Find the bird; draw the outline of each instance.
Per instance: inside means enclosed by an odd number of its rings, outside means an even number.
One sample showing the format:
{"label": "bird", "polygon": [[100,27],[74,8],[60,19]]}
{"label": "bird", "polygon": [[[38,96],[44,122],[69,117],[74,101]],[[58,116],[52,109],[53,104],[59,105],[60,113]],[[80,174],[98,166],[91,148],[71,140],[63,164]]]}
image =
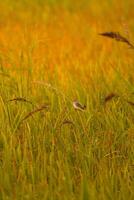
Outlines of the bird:
{"label": "bird", "polygon": [[87,108],[86,107],[85,105],[81,105],[77,100],[74,100],[73,103],[73,107],[77,110],[83,111]]}

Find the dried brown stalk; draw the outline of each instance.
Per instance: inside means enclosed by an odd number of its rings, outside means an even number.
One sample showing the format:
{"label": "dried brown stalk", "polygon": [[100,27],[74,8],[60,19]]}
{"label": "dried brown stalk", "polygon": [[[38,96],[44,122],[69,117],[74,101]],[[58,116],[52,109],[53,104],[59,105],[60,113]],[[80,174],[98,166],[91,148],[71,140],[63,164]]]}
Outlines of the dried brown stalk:
{"label": "dried brown stalk", "polygon": [[19,97],[14,98],[7,101],[9,102],[16,101],[20,101],[28,103],[33,104],[31,101],[24,99],[26,98]]}
{"label": "dried brown stalk", "polygon": [[111,93],[107,95],[104,100],[104,103],[106,103],[111,100],[115,97],[120,97],[118,95],[114,93]]}
{"label": "dried brown stalk", "polygon": [[128,101],[126,102],[132,106],[134,106],[134,102]]}
{"label": "dried brown stalk", "polygon": [[130,41],[119,33],[117,32],[103,32],[105,33],[100,33],[99,35],[111,38],[116,40],[117,41],[123,42],[127,44],[129,47],[134,49],[134,45],[133,44],[132,45]]}
{"label": "dried brown stalk", "polygon": [[62,124],[63,125],[67,124],[71,124],[74,125],[74,123],[72,121],[68,120],[64,120]]}
{"label": "dried brown stalk", "polygon": [[36,109],[35,109],[27,114],[21,121],[22,122],[32,116],[34,116],[32,115],[38,112],[40,112],[45,109],[48,108],[48,105],[44,105],[40,107]]}

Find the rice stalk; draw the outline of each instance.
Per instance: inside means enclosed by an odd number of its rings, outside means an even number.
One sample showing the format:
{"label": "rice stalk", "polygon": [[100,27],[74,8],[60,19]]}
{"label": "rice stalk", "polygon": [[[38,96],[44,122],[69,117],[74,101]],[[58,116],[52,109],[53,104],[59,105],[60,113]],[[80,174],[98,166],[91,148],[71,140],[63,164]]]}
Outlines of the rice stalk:
{"label": "rice stalk", "polygon": [[44,105],[40,107],[36,109],[35,109],[30,112],[22,119],[20,123],[22,123],[22,122],[30,117],[32,117],[35,113],[40,112],[43,110],[48,108],[48,106],[46,105]]}
{"label": "rice stalk", "polygon": [[17,98],[10,99],[6,102],[11,102],[16,101],[14,102],[19,101],[28,103],[33,104],[32,102],[22,97],[15,97]]}
{"label": "rice stalk", "polygon": [[107,95],[104,100],[104,103],[108,103],[107,102],[112,100],[113,98],[118,97],[120,97],[118,95],[114,93],[111,93]]}
{"label": "rice stalk", "polygon": [[99,33],[99,35],[106,37],[108,37],[116,40],[117,41],[123,42],[127,44],[130,48],[134,49],[134,45],[125,37],[120,34],[121,33],[115,32],[102,32],[104,33]]}

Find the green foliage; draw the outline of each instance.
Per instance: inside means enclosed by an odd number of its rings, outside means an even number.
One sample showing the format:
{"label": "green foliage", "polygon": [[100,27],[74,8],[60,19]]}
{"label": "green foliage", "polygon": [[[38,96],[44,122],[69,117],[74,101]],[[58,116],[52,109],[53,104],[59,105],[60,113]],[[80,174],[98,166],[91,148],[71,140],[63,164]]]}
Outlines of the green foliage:
{"label": "green foliage", "polygon": [[[134,194],[134,110],[133,104],[134,100],[133,70],[134,65],[133,60],[133,53],[123,46],[117,48],[113,46],[114,50],[110,51],[110,44],[96,42],[98,35],[86,26],[79,30],[82,24],[77,15],[70,15],[65,11],[65,16],[60,22],[65,20],[65,24],[61,23],[55,25],[56,21],[53,17],[53,8],[43,13],[45,17],[40,18],[40,8],[45,3],[51,5],[64,4],[66,8],[73,8],[73,3],[70,1],[45,1],[41,0],[27,1],[21,0],[20,2],[7,0],[0,5],[7,7],[10,14],[17,8],[22,9],[22,13],[17,10],[15,15],[11,15],[11,21],[5,10],[3,9],[1,21],[9,20],[5,26],[1,40],[5,44],[0,46],[0,161],[0,200],[91,200],[134,200]],[[86,104],[86,110],[82,112],[74,109],[72,104],[73,98],[77,98],[83,105]],[[112,92],[114,92],[118,95],[105,102],[106,96]],[[31,15],[23,9],[31,5],[34,6],[30,9]],[[15,26],[16,35],[8,30],[15,30],[11,28]],[[25,24],[29,18],[32,26]],[[43,34],[44,29],[48,31],[48,35]],[[103,6],[108,11],[106,4],[103,1]],[[112,4],[112,1],[107,1],[108,6]],[[37,24],[33,23],[33,18],[36,19]],[[92,26],[96,26],[96,18]],[[96,10],[100,13],[104,9]],[[45,53],[41,54],[44,47]],[[81,8],[81,2],[77,8]],[[36,4],[40,6],[36,10]],[[11,49],[5,49],[11,45]],[[12,20],[15,22],[9,25]],[[68,46],[70,40],[72,44]],[[1,29],[4,27],[1,23]],[[56,40],[62,37],[62,40]],[[34,52],[37,47],[37,53]],[[73,19],[74,23],[70,24]],[[23,26],[24,30],[19,27]],[[45,29],[41,28],[45,25]],[[65,37],[68,33],[69,37]],[[84,1],[86,6],[87,1]]]}

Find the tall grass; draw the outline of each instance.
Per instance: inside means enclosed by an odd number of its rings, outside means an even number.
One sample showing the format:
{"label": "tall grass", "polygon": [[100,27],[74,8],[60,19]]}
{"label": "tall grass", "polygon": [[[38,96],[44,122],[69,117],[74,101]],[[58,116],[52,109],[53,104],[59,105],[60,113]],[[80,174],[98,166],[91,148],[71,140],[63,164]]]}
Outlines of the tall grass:
{"label": "tall grass", "polygon": [[[8,7],[15,8],[15,4],[10,4],[6,1],[1,12],[0,31],[0,147],[0,199],[18,199],[67,200],[86,200],[90,199],[95,200],[115,199],[119,200],[134,199],[134,170],[134,109],[133,105],[134,99],[134,84],[133,69],[134,65],[133,54],[133,50],[127,48],[125,44],[99,37],[98,33],[102,32],[108,29],[120,31],[121,27],[119,18],[124,14],[123,18],[127,17],[128,26],[130,27],[130,34],[134,30],[132,21],[133,17],[131,2],[124,1],[119,5],[108,0],[106,4],[103,0],[101,6],[89,4],[87,8],[77,9],[72,12],[68,7],[60,6],[56,3],[54,9],[48,2],[47,6],[42,7],[41,13],[37,1],[35,7],[28,7],[26,12],[21,5],[19,9],[14,11]],[[86,111],[80,112],[74,109],[72,103],[76,98],[84,105],[86,102]],[[68,3],[73,7],[73,3],[66,1]],[[114,10],[118,11],[113,15]],[[7,7],[8,13],[5,12]],[[126,7],[129,11],[127,14]],[[20,2],[24,5],[23,1]]]}

